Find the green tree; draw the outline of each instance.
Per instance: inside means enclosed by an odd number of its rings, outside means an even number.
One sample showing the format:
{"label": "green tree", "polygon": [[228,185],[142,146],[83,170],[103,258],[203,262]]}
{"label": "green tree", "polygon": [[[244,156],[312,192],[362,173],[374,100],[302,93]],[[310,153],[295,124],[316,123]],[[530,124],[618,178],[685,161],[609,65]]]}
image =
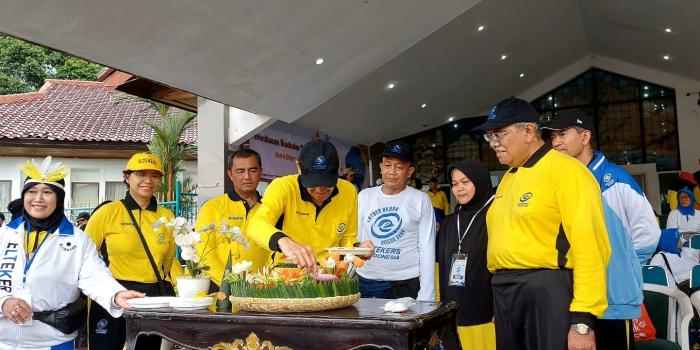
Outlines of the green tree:
{"label": "green tree", "polygon": [[158,102],[131,95],[124,94],[120,94],[113,99],[115,104],[139,101],[148,105],[143,110],[155,110],[161,117],[159,121],[154,121],[146,120],[145,123],[154,130],[155,134],[153,138],[148,144],[148,148],[150,152],[158,156],[162,161],[165,174],[160,186],[158,192],[165,195],[165,201],[173,201],[175,181],[176,175],[185,170],[183,161],[190,158],[194,158],[197,154],[197,146],[180,143],[180,138],[188,127],[191,122],[196,118],[196,114],[188,111],[173,111],[171,106]]}
{"label": "green tree", "polygon": [[37,91],[44,83],[44,79],[96,80],[97,76],[103,67],[99,65],[74,57],[67,54],[27,42],[5,35],[0,34],[0,95]]}

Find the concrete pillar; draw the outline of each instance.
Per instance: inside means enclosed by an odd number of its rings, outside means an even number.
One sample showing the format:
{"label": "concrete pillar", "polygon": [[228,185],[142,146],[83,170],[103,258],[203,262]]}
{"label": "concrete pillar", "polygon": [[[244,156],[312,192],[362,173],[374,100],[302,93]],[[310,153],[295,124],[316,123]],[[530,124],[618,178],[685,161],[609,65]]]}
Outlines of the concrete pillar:
{"label": "concrete pillar", "polygon": [[198,156],[197,163],[198,185],[198,203],[200,207],[206,201],[224,192],[224,188],[226,179],[225,168],[226,156],[229,143],[228,137],[229,113],[229,109],[226,105],[200,97],[198,100],[198,114],[197,118],[198,130]]}
{"label": "concrete pillar", "polygon": [[197,163],[198,177],[198,203],[200,207],[205,201],[223,193],[230,188],[230,182],[226,175],[226,163],[229,150],[236,149],[251,137],[274,122],[273,118],[252,113],[200,97],[198,101],[198,159]]}

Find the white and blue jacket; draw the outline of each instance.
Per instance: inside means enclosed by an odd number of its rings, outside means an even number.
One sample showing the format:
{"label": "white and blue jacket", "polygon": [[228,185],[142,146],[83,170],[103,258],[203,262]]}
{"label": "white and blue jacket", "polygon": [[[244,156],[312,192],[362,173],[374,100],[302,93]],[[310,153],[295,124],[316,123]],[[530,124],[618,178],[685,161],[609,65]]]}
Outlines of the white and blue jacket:
{"label": "white and blue jacket", "polygon": [[599,184],[601,189],[606,222],[611,248],[611,256],[607,268],[607,297],[609,306],[602,319],[633,319],[641,316],[640,306],[643,300],[642,287],[643,283],[641,267],[645,264],[656,249],[660,235],[660,230],[653,210],[640,187],[628,172],[622,168],[608,161],[601,152],[595,152],[592,160],[588,166]]}
{"label": "white and blue jacket", "polygon": [[[110,271],[99,257],[93,243],[85,233],[71,224],[64,216],[59,228],[47,237],[45,241],[36,251],[34,261],[26,271],[26,284],[31,290],[31,306],[34,311],[50,311],[60,309],[76,299],[82,291],[98,304],[110,312],[113,317],[120,317],[123,310],[112,307],[112,298],[118,291],[125,290],[112,276]],[[73,349],[73,340],[78,333],[65,334],[42,322],[34,320],[31,325],[18,326],[11,322],[4,314],[0,313],[0,350],[22,349],[35,350]],[[5,226],[0,227],[0,304],[12,296],[25,277],[26,256],[24,250],[25,231],[24,226],[24,218],[20,217]]]}

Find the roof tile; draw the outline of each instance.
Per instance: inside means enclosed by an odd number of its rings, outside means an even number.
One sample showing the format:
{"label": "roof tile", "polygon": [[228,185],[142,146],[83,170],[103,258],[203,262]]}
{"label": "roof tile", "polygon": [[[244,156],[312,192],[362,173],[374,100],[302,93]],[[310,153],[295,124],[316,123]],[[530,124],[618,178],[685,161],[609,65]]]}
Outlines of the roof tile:
{"label": "roof tile", "polygon": [[[51,140],[82,141],[150,142],[154,134],[153,130],[145,124],[144,120],[160,120],[159,114],[148,107],[147,103],[139,101],[132,101],[115,104],[113,98],[117,94],[123,94],[104,87],[102,82],[91,82],[60,80],[48,80],[38,93],[0,96],[0,139],[43,138]],[[197,141],[196,118],[182,135],[180,142],[194,145]],[[183,113],[184,111],[173,107],[170,113]]]}

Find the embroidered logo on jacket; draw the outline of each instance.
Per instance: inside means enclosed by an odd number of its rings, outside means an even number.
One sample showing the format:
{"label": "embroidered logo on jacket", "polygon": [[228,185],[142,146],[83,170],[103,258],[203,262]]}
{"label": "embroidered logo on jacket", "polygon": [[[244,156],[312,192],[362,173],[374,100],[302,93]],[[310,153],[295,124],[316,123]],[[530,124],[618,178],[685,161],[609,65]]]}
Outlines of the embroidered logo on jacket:
{"label": "embroidered logo on jacket", "polygon": [[613,185],[615,182],[616,181],[612,178],[612,174],[610,173],[606,173],[603,178],[603,181],[605,185],[609,187]]}
{"label": "embroidered logo on jacket", "polygon": [[533,196],[532,192],[527,192],[521,196],[519,200],[518,206],[521,207],[526,207],[529,205],[529,201],[532,197]]}
{"label": "embroidered logo on jacket", "polygon": [[63,251],[68,252],[75,250],[77,247],[77,245],[74,239],[67,238],[65,239],[59,243],[59,246]]}
{"label": "embroidered logo on jacket", "polygon": [[103,318],[98,321],[96,325],[95,333],[100,334],[107,334],[108,330],[107,328],[108,324],[108,320]]}
{"label": "embroidered logo on jacket", "polygon": [[339,236],[343,233],[345,232],[346,227],[345,223],[340,223],[337,228],[337,232]]}

